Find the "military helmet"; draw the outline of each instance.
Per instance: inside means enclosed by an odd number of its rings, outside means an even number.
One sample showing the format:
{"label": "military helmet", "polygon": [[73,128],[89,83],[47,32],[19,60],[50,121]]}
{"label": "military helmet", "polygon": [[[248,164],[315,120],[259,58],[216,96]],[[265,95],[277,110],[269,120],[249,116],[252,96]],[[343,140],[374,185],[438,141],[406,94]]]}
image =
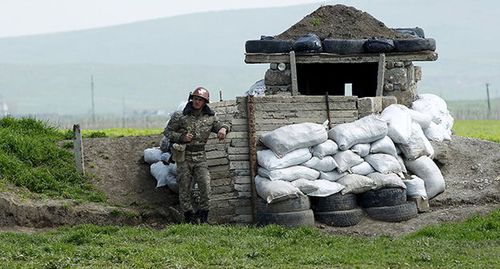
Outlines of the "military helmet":
{"label": "military helmet", "polygon": [[209,103],[209,92],[206,88],[202,87],[197,87],[190,96],[190,100],[191,98],[192,100],[193,96],[197,96],[202,98],[206,100],[207,103]]}

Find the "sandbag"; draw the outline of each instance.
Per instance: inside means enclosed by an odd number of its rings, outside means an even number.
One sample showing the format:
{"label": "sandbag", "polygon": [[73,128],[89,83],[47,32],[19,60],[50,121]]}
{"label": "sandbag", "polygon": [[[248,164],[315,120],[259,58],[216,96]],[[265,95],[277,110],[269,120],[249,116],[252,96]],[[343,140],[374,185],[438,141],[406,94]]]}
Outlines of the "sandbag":
{"label": "sandbag", "polygon": [[396,187],[406,189],[406,186],[402,179],[397,175],[393,173],[386,174],[378,173],[380,172],[376,172],[374,173],[369,174],[366,176],[370,178],[375,182],[375,186],[376,185],[374,189],[389,188],[394,188]]}
{"label": "sandbag", "polygon": [[399,144],[398,146],[406,159],[410,159],[412,160],[416,159],[421,156],[431,156],[433,153],[432,147],[427,139],[424,134],[420,126],[416,123],[412,123],[412,129],[411,127],[412,132],[410,138],[407,143]]}
{"label": "sandbag", "polygon": [[320,171],[322,171],[326,172],[331,171],[337,168],[337,164],[332,156],[327,156],[322,159],[321,159],[317,157],[312,157],[311,159],[301,165]]}
{"label": "sandbag", "polygon": [[280,180],[275,180],[273,181],[266,178],[260,176],[256,176],[255,179],[256,190],[258,195],[268,203],[273,203],[285,200],[299,197],[302,193],[299,189],[289,182],[284,181]]}
{"label": "sandbag", "polygon": [[357,144],[370,143],[377,140],[382,138],[387,135],[388,129],[386,122],[374,115],[370,115],[350,123],[345,123],[337,125],[331,129],[328,133],[328,137],[336,142],[340,150],[346,150]]}
{"label": "sandbag", "polygon": [[424,199],[427,199],[427,193],[425,188],[425,184],[424,180],[414,175],[412,175],[410,180],[403,180],[403,181],[406,186],[407,190],[407,196],[413,198],[420,197]]}
{"label": "sandbag", "polygon": [[424,134],[428,140],[439,142],[441,142],[445,140],[449,140],[452,138],[448,135],[448,131],[441,125],[439,125],[433,122],[431,122],[429,126],[427,128],[423,129]]}
{"label": "sandbag", "polygon": [[438,125],[440,125],[445,129],[448,136],[451,136],[451,131],[454,121],[447,108],[446,102],[441,98],[433,94],[419,94],[417,99],[412,104],[412,109],[432,117],[432,121]]}
{"label": "sandbag", "polygon": [[315,185],[318,189],[315,191],[308,194],[308,196],[319,197],[324,197],[329,196],[335,194],[339,192],[346,187],[336,182],[332,182],[328,180],[324,180],[318,179],[320,180],[315,180],[310,182]]}
{"label": "sandbag", "polygon": [[157,183],[156,188],[162,187],[166,185],[173,191],[177,193],[178,193],[178,185],[176,179],[177,174],[176,171],[176,165],[174,164],[165,165],[160,161],[155,163],[150,166],[150,172],[153,177],[157,180]]}
{"label": "sandbag", "polygon": [[425,188],[429,199],[433,198],[445,190],[445,182],[440,170],[436,164],[430,158],[426,156],[422,156],[415,160],[406,160],[405,164],[408,170],[420,178],[424,180],[425,184]]}
{"label": "sandbag", "polygon": [[320,172],[320,179],[323,179],[331,181],[336,181],[341,178],[348,174],[349,173],[345,172],[341,173],[336,170],[332,170],[334,171],[326,172]]}
{"label": "sandbag", "polygon": [[144,150],[144,161],[149,164],[153,164],[161,160],[161,156],[162,152],[160,148],[158,147],[152,147],[154,148],[149,148]]}
{"label": "sandbag", "polygon": [[344,195],[348,193],[352,193],[357,194],[365,192],[372,189],[376,186],[374,181],[368,177],[360,175],[353,174],[349,174],[337,180],[337,183],[344,185],[346,187],[340,192]]}
{"label": "sandbag", "polygon": [[401,165],[399,163],[397,159],[393,156],[388,154],[378,153],[376,154],[371,154],[365,157],[366,162],[367,162],[377,171],[384,174],[395,173],[401,173],[402,171]]}
{"label": "sandbag", "polygon": [[405,165],[404,162],[403,158],[398,154],[397,156],[396,154],[396,159],[397,159],[401,167],[401,169],[403,173],[407,173],[407,170]]}
{"label": "sandbag", "polygon": [[338,152],[338,145],[332,140],[329,139],[324,142],[318,145],[317,145],[312,148],[312,155],[319,158],[324,158],[325,156],[332,155]]}
{"label": "sandbag", "polygon": [[350,150],[346,150],[344,151],[340,151],[333,156],[334,159],[337,164],[337,168],[340,173],[347,171],[352,167],[356,165],[361,164],[364,160],[358,155]]}
{"label": "sandbag", "polygon": [[419,124],[423,130],[424,129],[426,128],[431,124],[432,120],[432,116],[422,113],[422,112],[411,109],[408,110],[408,111],[413,121]]}
{"label": "sandbag", "polygon": [[387,122],[388,126],[388,131],[387,135],[391,138],[394,143],[400,143],[407,144],[410,138],[412,129],[411,127],[412,119],[407,107],[397,104],[392,104],[383,110],[381,114],[381,118]]}
{"label": "sandbag", "polygon": [[304,166],[299,165],[293,166],[285,168],[273,170],[269,170],[269,179],[274,180],[278,180],[293,181],[302,178],[310,180],[315,180],[320,176],[320,172],[316,170]]}
{"label": "sandbag", "polygon": [[309,180],[301,178],[293,181],[290,183],[296,187],[303,193],[307,195],[310,193],[317,191],[320,188],[313,182],[316,180]]}
{"label": "sandbag", "polygon": [[308,148],[303,148],[301,149],[294,150],[286,154],[281,158],[277,157],[272,150],[263,150],[257,151],[257,160],[259,165],[269,170],[284,168],[300,164],[305,162],[311,159],[312,155]]}
{"label": "sandbag", "polygon": [[361,157],[364,157],[369,154],[371,149],[371,145],[367,143],[362,143],[364,144],[357,144],[352,147],[351,150],[352,151],[357,154]]}
{"label": "sandbag", "polygon": [[397,156],[397,152],[396,147],[392,140],[387,136],[385,136],[385,137],[372,143],[370,148],[370,152],[373,153],[383,153],[388,154],[393,156]]}
{"label": "sandbag", "polygon": [[306,148],[320,144],[324,142],[329,138],[325,128],[321,124],[311,123],[301,123],[299,124],[294,124],[281,127],[273,131],[264,134],[259,137],[262,143],[269,148],[280,158],[286,154],[296,149],[302,148]]}
{"label": "sandbag", "polygon": [[350,167],[350,172],[354,174],[363,175],[367,175],[371,173],[375,172],[374,168],[367,162],[366,161],[362,163],[352,167],[351,169]]}

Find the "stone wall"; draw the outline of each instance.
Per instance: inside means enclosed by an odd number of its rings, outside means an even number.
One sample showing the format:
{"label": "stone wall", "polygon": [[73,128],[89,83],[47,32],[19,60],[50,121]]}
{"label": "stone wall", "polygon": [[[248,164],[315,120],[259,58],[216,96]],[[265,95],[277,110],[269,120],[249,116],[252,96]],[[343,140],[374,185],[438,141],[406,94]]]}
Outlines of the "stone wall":
{"label": "stone wall", "polygon": [[411,103],[415,100],[417,93],[417,82],[421,80],[421,68],[418,66],[414,66],[412,62],[400,62],[386,61],[386,69],[384,75],[384,87],[383,96],[395,96],[397,99],[399,104],[402,104],[407,106],[411,106]]}

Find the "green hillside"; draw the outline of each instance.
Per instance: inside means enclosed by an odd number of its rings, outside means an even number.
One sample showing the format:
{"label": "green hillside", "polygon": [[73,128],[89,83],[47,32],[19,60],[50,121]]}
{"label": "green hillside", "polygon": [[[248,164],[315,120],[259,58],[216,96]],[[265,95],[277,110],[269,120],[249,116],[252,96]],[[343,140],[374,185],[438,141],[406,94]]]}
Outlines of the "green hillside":
{"label": "green hillside", "polygon": [[[289,7],[237,10],[184,15],[104,28],[80,31],[0,39],[0,98],[5,100],[14,114],[36,113],[81,114],[90,110],[89,76],[93,74],[96,80],[96,108],[98,113],[122,113],[123,98],[127,107],[133,110],[171,108],[184,99],[187,91],[198,85],[204,85],[212,90],[224,89],[226,99],[239,95],[264,75],[267,65],[244,65],[244,45],[246,40],[280,33],[319,7],[319,3]],[[500,17],[492,15],[500,13],[500,4],[479,2],[472,6],[465,0],[453,1],[454,8],[450,9],[450,1],[433,1],[427,0],[403,4],[395,0],[376,1],[351,1],[347,3],[369,13],[390,27],[423,27],[427,36],[437,39],[438,62],[414,63],[423,66],[423,79],[419,84],[420,91],[436,93],[448,100],[484,98],[484,82],[491,82],[490,90],[492,98],[500,96],[500,56],[494,53],[499,37],[493,27],[500,24]]]}

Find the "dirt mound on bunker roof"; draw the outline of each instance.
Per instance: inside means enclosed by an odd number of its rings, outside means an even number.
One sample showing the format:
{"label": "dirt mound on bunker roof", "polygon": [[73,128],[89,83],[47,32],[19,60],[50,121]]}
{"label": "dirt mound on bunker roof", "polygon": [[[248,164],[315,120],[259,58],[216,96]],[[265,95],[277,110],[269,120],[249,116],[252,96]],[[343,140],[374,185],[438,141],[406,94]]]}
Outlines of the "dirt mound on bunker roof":
{"label": "dirt mound on bunker roof", "polygon": [[282,33],[276,36],[276,38],[285,40],[290,39],[295,39],[308,33],[314,33],[322,39],[328,38],[351,39],[364,39],[372,37],[382,37],[392,39],[408,38],[408,36],[397,32],[385,26],[386,25],[369,14],[369,13],[361,11],[353,7],[338,4],[336,5],[330,5],[322,6]]}

